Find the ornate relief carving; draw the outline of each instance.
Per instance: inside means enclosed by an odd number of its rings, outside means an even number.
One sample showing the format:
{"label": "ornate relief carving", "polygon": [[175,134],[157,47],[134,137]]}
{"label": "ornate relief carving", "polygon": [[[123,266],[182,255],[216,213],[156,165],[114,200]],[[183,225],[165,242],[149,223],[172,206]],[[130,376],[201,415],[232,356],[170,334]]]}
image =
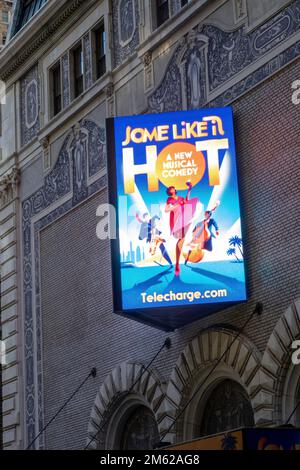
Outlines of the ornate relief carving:
{"label": "ornate relief carving", "polygon": [[10,172],[0,178],[0,208],[4,206],[14,200],[17,196],[17,187],[19,183],[20,179],[20,172],[15,166]]}
{"label": "ornate relief carving", "polygon": [[261,28],[261,32],[255,37],[254,42],[254,49],[258,52],[262,51],[260,50],[266,51],[272,46],[274,42],[281,42],[285,37],[287,32],[291,25],[291,18],[288,14],[284,14],[279,17],[270,25],[264,28]]}
{"label": "ornate relief carving", "polygon": [[187,71],[190,94],[190,103],[192,108],[198,108],[201,101],[202,93],[200,85],[201,81],[201,63],[200,59],[197,55],[196,51],[191,54],[190,60]]}
{"label": "ornate relief carving", "polygon": [[201,32],[209,38],[208,60],[209,68],[209,81],[210,91],[215,89],[263,55],[295,32],[299,30],[300,22],[300,1],[297,0],[288,7],[261,26],[248,34],[245,31],[244,27],[229,33],[221,30],[211,25],[203,25]]}
{"label": "ornate relief carving", "polygon": [[204,105],[207,99],[206,81],[207,69],[207,38],[196,30],[192,30],[189,34],[180,40],[176,49],[168,65],[166,74],[161,83],[157,88],[150,96],[148,101],[149,109],[153,112],[172,111],[189,108],[195,108]]}
{"label": "ornate relief carving", "polygon": [[69,58],[69,54],[68,52],[62,57],[61,61],[62,69],[63,89],[63,108],[67,107],[69,105],[70,101],[70,75]]}
{"label": "ornate relief carving", "polygon": [[211,106],[218,107],[226,106],[230,103],[235,99],[254,87],[261,82],[266,79],[272,74],[279,70],[283,67],[288,64],[294,59],[299,56],[299,43],[295,43],[285,51],[275,57],[258,69],[253,73],[242,80],[235,84],[231,88],[227,88],[225,92],[209,103]]}
{"label": "ornate relief carving", "polygon": [[[168,65],[166,73],[161,83],[152,94],[148,97],[148,106],[149,112],[162,112],[173,111],[182,109],[182,92],[181,81],[180,68],[177,62],[177,58],[175,53],[172,58]],[[179,45],[176,52],[180,52],[184,46]]]}
{"label": "ornate relief carving", "polygon": [[201,34],[197,34],[193,31],[187,36],[187,44],[189,45],[182,58],[182,62],[186,65],[181,73],[185,91],[184,95],[186,99],[185,107],[189,109],[195,109],[204,105],[207,101],[207,85],[206,81],[207,69],[207,38]]}
{"label": "ornate relief carving", "polygon": [[143,42],[145,39],[145,20],[146,22],[145,15],[145,5],[144,0],[139,0],[139,26],[140,42]]}
{"label": "ornate relief carving", "polygon": [[21,144],[25,145],[31,141],[37,134],[40,128],[39,110],[40,106],[39,90],[39,86],[38,67],[36,66],[27,73],[27,74],[21,81]]}
{"label": "ornate relief carving", "polygon": [[[105,169],[105,130],[89,119],[84,119],[75,129],[71,130],[65,139],[60,150],[57,161],[54,167],[47,175],[44,180],[44,186],[23,202],[22,208],[23,230],[23,260],[25,315],[24,325],[25,331],[25,341],[26,401],[25,405],[26,415],[27,441],[31,442],[35,437],[37,430],[41,430],[43,425],[43,415],[41,339],[41,317],[39,277],[39,231],[51,223],[78,203],[98,190],[106,184],[106,175],[101,177],[91,184],[87,185],[87,167],[90,175]],[[50,206],[69,194],[69,200],[51,211]],[[32,226],[32,219],[48,209],[48,213]],[[32,276],[34,261],[36,277]],[[32,252],[32,240],[34,240],[34,252]],[[36,411],[40,419],[36,423]],[[43,447],[43,438],[38,445]],[[35,295],[35,303],[33,303],[33,295]],[[87,153],[90,157],[87,163]]]}
{"label": "ornate relief carving", "polygon": [[135,3],[134,0],[119,0],[118,10],[119,18],[119,41],[121,46],[124,47],[132,40],[136,27]]}
{"label": "ornate relief carving", "polygon": [[37,120],[38,116],[38,86],[37,82],[34,78],[26,87],[25,94],[25,110],[26,126],[29,130],[32,126],[34,126]]}
{"label": "ornate relief carving", "polygon": [[75,203],[81,201],[86,197],[87,193],[87,143],[88,135],[84,129],[81,129],[80,123],[77,123],[72,130],[73,134],[73,138],[69,145],[69,151],[72,163],[73,163],[73,198]]}
{"label": "ornate relief carving", "polygon": [[114,56],[114,66],[116,67],[126,60],[128,57],[134,53],[140,41],[138,28],[135,26],[139,24],[139,4],[138,0],[114,0],[112,3],[112,12],[113,34]]}
{"label": "ornate relief carving", "polygon": [[109,83],[109,84],[106,89],[106,94],[107,98],[111,98],[114,94],[114,85],[113,83]]}
{"label": "ornate relief carving", "polygon": [[97,126],[94,122],[89,120],[84,119],[81,123],[81,127],[85,130],[88,136],[88,178],[95,176],[99,172],[106,168],[106,137],[105,128]]}
{"label": "ornate relief carving", "polygon": [[148,66],[152,63],[152,53],[149,51],[147,51],[141,58],[141,60],[146,68]]}
{"label": "ornate relief carving", "polygon": [[[300,0],[295,0],[292,4],[255,30],[247,33],[244,26],[235,31],[229,32],[223,31],[214,25],[202,24],[192,30],[187,37],[180,39],[166,70],[165,76],[154,92],[148,97],[148,107],[150,112],[170,111],[203,105],[209,100],[209,95],[265,54],[299,30],[300,24]],[[211,104],[217,106],[223,106],[261,81],[299,55],[299,44],[294,44],[246,78],[239,82],[215,99]],[[239,14],[242,13],[243,2],[237,2]],[[195,40],[199,42],[195,48]]]}

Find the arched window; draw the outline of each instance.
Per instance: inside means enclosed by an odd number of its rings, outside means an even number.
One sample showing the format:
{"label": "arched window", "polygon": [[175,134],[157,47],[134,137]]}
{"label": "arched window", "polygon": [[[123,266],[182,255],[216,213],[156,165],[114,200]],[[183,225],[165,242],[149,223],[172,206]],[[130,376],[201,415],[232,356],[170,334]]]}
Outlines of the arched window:
{"label": "arched window", "polygon": [[123,428],[123,432],[121,440],[121,450],[149,450],[153,449],[155,444],[159,442],[159,435],[157,423],[153,412],[144,405],[136,407],[129,417]]}
{"label": "arched window", "polygon": [[247,393],[241,385],[232,380],[227,379],[224,380],[215,387],[209,396],[206,402],[205,407],[202,413],[202,417],[199,429],[200,429],[200,436],[209,435],[244,427],[252,427],[254,424],[254,416],[252,407]]}
{"label": "arched window", "polygon": [[288,423],[296,427],[300,427],[300,375],[299,366],[291,365],[287,373],[283,390],[279,391],[279,407],[282,399],[282,415],[280,420],[280,424],[285,424],[288,420]]}

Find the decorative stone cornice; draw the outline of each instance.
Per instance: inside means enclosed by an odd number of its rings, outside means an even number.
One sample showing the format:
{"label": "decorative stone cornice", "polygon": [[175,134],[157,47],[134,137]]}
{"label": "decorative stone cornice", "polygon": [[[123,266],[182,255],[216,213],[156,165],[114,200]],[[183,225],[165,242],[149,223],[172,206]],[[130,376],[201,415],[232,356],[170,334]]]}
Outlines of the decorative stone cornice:
{"label": "decorative stone cornice", "polygon": [[0,71],[0,79],[4,81],[4,82],[16,71],[43,45],[66,21],[80,6],[86,2],[86,0],[74,0],[71,4],[60,13],[53,21],[46,25],[38,35],[32,40],[27,44],[24,47],[18,54],[12,56],[12,57],[8,62],[5,67],[2,67]]}
{"label": "decorative stone cornice", "polygon": [[14,167],[11,171],[0,178],[0,208],[1,208],[10,202],[17,197],[17,187],[19,183],[20,179],[20,170]]}

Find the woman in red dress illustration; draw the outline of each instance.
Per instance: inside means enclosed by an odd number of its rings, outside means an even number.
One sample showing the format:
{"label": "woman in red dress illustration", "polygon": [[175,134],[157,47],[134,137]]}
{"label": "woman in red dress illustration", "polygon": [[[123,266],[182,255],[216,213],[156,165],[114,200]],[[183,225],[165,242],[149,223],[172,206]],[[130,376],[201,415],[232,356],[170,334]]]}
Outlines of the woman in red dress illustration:
{"label": "woman in red dress illustration", "polygon": [[188,191],[186,198],[177,195],[177,191],[174,186],[170,186],[167,190],[168,198],[166,203],[165,212],[170,213],[170,230],[172,235],[178,240],[176,246],[176,257],[175,274],[177,277],[180,273],[180,258],[186,234],[192,222],[195,212],[198,201],[199,202],[198,198],[190,199],[190,196],[192,188],[192,184],[187,181]]}

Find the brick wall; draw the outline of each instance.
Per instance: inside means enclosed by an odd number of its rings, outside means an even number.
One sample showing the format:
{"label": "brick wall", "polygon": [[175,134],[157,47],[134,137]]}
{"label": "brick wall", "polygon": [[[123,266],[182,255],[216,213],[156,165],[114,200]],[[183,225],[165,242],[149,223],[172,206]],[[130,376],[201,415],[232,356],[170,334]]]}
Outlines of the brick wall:
{"label": "brick wall", "polygon": [[[157,351],[167,334],[155,329],[120,317],[112,313],[110,278],[109,244],[96,238],[96,207],[108,197],[105,191],[80,206],[44,230],[41,235],[41,255],[45,421],[49,420],[59,407],[69,396],[93,366],[98,367],[97,379],[91,379],[62,414],[55,421],[47,433],[47,448],[82,448],[85,444],[88,419],[99,386],[111,369],[127,359],[147,363]],[[237,327],[241,326],[257,301],[262,301],[265,307],[263,317],[253,320],[246,333],[262,352],[276,321],[290,303],[300,295],[299,272],[299,207],[297,200],[300,172],[300,149],[298,143],[300,110],[291,103],[291,82],[300,77],[300,62],[299,60],[234,103],[234,108],[242,206],[244,214],[244,240],[248,266],[250,297],[249,305],[240,305],[211,316],[171,334],[173,345],[170,351],[164,351],[155,363],[156,368],[166,380],[180,353],[186,344],[199,330],[214,324],[225,324]]]}

